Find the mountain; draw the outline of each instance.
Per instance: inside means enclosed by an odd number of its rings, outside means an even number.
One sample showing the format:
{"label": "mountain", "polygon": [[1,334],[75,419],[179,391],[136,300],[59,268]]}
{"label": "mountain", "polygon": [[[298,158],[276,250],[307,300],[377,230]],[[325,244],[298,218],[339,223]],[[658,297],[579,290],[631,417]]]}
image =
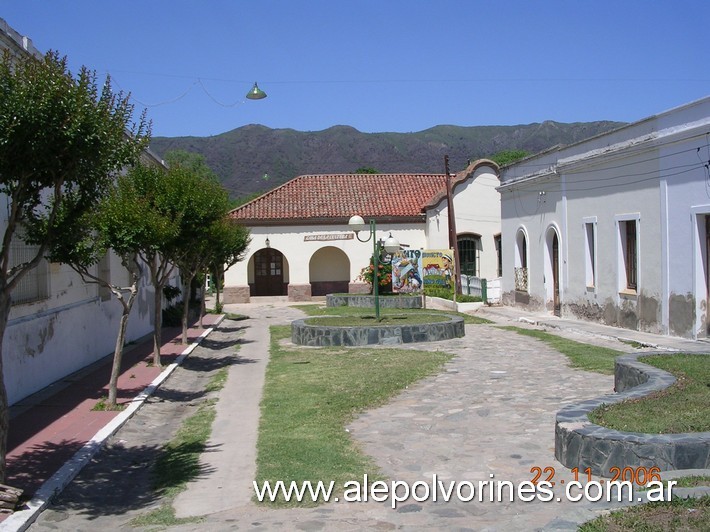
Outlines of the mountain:
{"label": "mountain", "polygon": [[619,122],[604,121],[581,123],[562,123],[546,121],[526,125],[469,127],[442,125],[418,132],[406,133],[364,133],[348,126],[335,126],[322,131],[302,132],[291,129],[272,129],[259,125],[247,125],[219,135],[207,137],[154,137],[151,142],[151,150],[161,157],[168,151],[179,149],[201,154],[234,198],[267,191],[299,175],[330,173],[352,173],[362,167],[373,168],[382,173],[444,173],[444,155],[449,155],[451,173],[465,169],[469,160],[490,156],[504,150],[523,150],[534,154],[556,145],[571,144],[624,125]]}

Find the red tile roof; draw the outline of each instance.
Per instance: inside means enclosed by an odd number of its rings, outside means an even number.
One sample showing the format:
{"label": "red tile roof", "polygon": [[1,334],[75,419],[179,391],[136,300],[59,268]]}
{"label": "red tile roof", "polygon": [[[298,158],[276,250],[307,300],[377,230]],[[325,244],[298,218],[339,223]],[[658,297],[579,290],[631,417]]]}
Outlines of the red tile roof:
{"label": "red tile roof", "polygon": [[347,221],[351,215],[358,214],[365,218],[375,218],[391,220],[401,220],[423,219],[424,209],[434,198],[445,193],[445,174],[327,174],[299,176],[232,211],[231,216],[246,223],[305,222]]}

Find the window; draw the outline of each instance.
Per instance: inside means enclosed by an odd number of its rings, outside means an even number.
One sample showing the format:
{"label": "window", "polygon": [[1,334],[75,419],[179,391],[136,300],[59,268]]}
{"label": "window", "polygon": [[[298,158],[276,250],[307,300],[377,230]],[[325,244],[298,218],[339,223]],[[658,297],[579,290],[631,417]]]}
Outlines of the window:
{"label": "window", "polygon": [[591,219],[585,219],[584,227],[585,245],[585,268],[586,286],[593,289],[596,285],[596,218]]}
{"label": "window", "polygon": [[[25,273],[19,282],[12,291],[12,304],[24,304],[42,300],[49,297],[49,262],[45,259],[41,259],[37,266]],[[21,241],[13,241],[10,246],[10,266],[11,268],[20,264],[31,261],[36,255],[39,250],[39,246],[26,244]]]}
{"label": "window", "polygon": [[619,291],[625,291],[636,292],[638,288],[639,258],[638,255],[638,229],[639,219],[638,215],[625,215],[617,218],[619,234],[619,265],[618,269],[619,283]]}
{"label": "window", "polygon": [[481,237],[477,235],[458,236],[458,243],[459,261],[462,275],[473,276],[477,277],[480,276],[480,261]]}
{"label": "window", "polygon": [[500,234],[494,236],[494,240],[497,256],[497,270],[496,277],[502,277],[502,269],[503,271],[502,264],[502,239]]}
{"label": "window", "polygon": [[624,223],[625,227],[626,239],[625,246],[625,258],[626,280],[626,288],[632,290],[637,290],[637,230],[635,221],[628,221]]}

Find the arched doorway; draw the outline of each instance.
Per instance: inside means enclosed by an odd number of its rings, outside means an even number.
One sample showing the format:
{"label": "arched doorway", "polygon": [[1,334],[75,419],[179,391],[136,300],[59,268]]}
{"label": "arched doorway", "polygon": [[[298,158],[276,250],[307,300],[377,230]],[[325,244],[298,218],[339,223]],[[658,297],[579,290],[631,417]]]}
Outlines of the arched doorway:
{"label": "arched doorway", "polygon": [[348,293],[350,280],[350,261],[347,255],[341,249],[331,246],[327,246],[320,249],[313,254],[309,263],[309,281],[311,285],[311,292],[312,296],[322,296],[331,293]]}
{"label": "arched doorway", "polygon": [[251,296],[277,296],[286,295],[286,287],[284,281],[284,255],[279,251],[272,248],[262,248],[254,254],[254,282]]}
{"label": "arched doorway", "polygon": [[547,252],[545,259],[545,280],[547,299],[551,304],[554,315],[561,316],[560,278],[559,241],[558,232],[554,227],[550,227],[547,232],[546,238]]}

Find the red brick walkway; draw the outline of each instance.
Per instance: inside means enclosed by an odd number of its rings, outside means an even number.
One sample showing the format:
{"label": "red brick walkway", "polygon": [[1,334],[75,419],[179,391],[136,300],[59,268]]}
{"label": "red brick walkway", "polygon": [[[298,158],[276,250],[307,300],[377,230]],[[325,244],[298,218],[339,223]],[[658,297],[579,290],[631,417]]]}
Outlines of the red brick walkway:
{"label": "red brick walkway", "polygon": [[[107,396],[111,367],[110,356],[107,363],[73,381],[55,394],[33,405],[11,420],[8,438],[7,469],[8,475],[6,483],[24,490],[23,498],[28,498],[100,430],[120,412],[112,411],[92,411],[99,398]],[[124,353],[121,374],[118,381],[118,403],[127,403],[140,393],[171,363],[205,331],[195,325],[189,329],[188,345],[181,345],[181,328],[165,328],[162,332],[163,344],[161,350],[162,368],[152,367],[152,337]],[[207,329],[218,320],[219,316],[207,314],[202,322]]]}

